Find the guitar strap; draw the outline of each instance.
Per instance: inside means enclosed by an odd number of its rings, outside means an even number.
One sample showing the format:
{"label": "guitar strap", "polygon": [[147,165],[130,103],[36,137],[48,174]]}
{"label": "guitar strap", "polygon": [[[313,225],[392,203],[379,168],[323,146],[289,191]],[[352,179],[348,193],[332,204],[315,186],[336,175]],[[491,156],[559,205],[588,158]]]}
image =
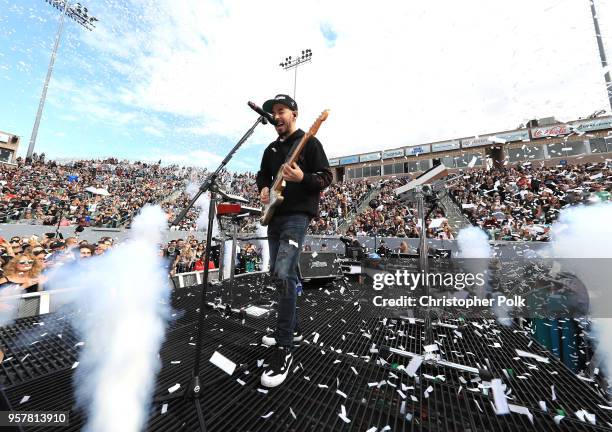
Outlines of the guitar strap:
{"label": "guitar strap", "polygon": [[[285,158],[285,162],[284,163],[288,162],[288,161],[290,157],[301,141],[301,139],[304,137],[302,136],[298,139],[294,139],[294,143],[291,146]],[[273,182],[276,178],[276,175],[273,180]]]}
{"label": "guitar strap", "polygon": [[290,157],[301,141],[303,137],[302,135],[299,139],[295,139],[287,154],[285,159],[285,163],[288,162],[288,161]]}

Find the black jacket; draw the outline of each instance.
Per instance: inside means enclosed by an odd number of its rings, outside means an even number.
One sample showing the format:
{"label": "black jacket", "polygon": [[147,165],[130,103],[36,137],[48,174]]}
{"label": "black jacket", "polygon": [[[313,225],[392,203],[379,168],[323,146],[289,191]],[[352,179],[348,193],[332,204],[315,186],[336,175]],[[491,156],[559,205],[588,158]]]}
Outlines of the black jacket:
{"label": "black jacket", "polygon": [[[298,165],[304,173],[304,177],[302,183],[287,182],[283,195],[285,199],[281,205],[276,209],[274,215],[304,213],[313,217],[319,215],[319,193],[331,184],[332,176],[328,160],[321,144],[316,137],[312,137],[306,144],[297,162]],[[286,160],[290,150],[295,143],[299,142],[305,134],[302,130],[298,129],[284,141],[277,140],[273,142],[265,149],[256,181],[260,192],[265,186],[270,188],[280,167]]]}

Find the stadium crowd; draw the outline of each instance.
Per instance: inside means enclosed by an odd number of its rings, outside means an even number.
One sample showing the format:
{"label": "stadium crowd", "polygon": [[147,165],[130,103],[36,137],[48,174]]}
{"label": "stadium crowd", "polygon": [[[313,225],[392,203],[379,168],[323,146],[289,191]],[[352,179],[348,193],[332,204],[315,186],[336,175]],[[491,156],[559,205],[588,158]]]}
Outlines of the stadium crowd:
{"label": "stadium crowd", "polygon": [[371,190],[376,188],[376,183],[363,180],[340,182],[334,183],[327,188],[321,195],[320,204],[320,216],[312,219],[308,231],[311,234],[326,235],[333,235],[338,233],[338,229],[351,213],[357,212],[358,208],[361,203]]}
{"label": "stadium crowd", "polygon": [[158,202],[182,188],[192,169],[175,166],[162,167],[158,164],[120,162],[116,159],[75,161],[62,164],[52,161],[46,162],[40,159],[27,164],[20,161],[16,167],[0,163],[0,183],[1,187],[0,208],[0,223],[14,222],[49,225],[73,225],[104,227],[117,227],[126,225],[134,215],[144,204]]}
{"label": "stadium crowd", "polygon": [[43,291],[47,272],[53,268],[80,259],[86,259],[103,254],[114,246],[114,240],[110,237],[101,237],[97,243],[92,244],[85,240],[80,240],[76,237],[71,237],[64,239],[55,237],[55,233],[50,233],[40,237],[35,235],[28,237],[13,236],[8,240],[0,236],[0,288],[11,285],[17,285],[21,287],[24,293]]}
{"label": "stadium crowd", "polygon": [[[364,211],[357,215],[347,230],[347,234],[354,236],[382,236],[415,238],[419,237],[420,229],[417,218],[417,211],[398,200],[393,191],[405,183],[405,179],[399,178],[381,181],[379,195]],[[428,238],[450,239],[454,238],[447,220],[442,209],[437,208],[426,220],[427,230],[426,234]]]}
{"label": "stadium crowd", "polygon": [[[221,187],[225,192],[242,197],[248,200],[246,206],[255,207],[260,207],[259,196],[255,182],[255,175],[249,172],[243,173],[230,173],[224,170],[219,177],[219,183]],[[188,183],[183,192],[178,193],[177,196],[162,203],[162,207],[167,214],[170,220],[173,220],[188,204],[198,191],[199,186],[203,183],[208,173],[206,170],[194,170],[190,174]],[[173,226],[171,230],[190,231],[195,231],[206,225],[207,221],[199,219],[203,209],[208,211],[208,203],[201,197],[197,204],[193,206],[182,221],[177,226]],[[239,232],[255,232],[257,223],[252,217],[241,220]]]}
{"label": "stadium crowd", "polygon": [[596,203],[610,201],[612,194],[612,168],[607,162],[570,166],[561,166],[546,168],[540,165],[527,164],[494,169],[487,171],[482,169],[465,172],[461,178],[450,187],[450,193],[472,224],[486,230],[492,240],[502,240],[545,241],[549,240],[550,226],[556,220],[561,209],[572,205]]}

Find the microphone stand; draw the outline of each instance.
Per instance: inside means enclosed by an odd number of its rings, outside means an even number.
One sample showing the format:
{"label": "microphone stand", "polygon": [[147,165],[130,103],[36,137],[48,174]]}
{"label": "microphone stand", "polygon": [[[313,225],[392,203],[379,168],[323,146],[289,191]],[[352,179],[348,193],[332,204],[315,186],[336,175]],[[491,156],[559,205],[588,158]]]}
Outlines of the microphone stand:
{"label": "microphone stand", "polygon": [[64,212],[64,208],[66,204],[64,201],[60,201],[59,208],[59,212],[58,223],[55,232],[55,238],[56,240],[60,238],[59,235],[60,228],[63,217]]}
{"label": "microphone stand", "polygon": [[260,116],[251,127],[240,139],[223,160],[217,168],[204,182],[200,187],[198,192],[178,216],[170,223],[170,227],[178,225],[203,193],[209,191],[211,196],[209,206],[204,268],[202,281],[200,285],[201,297],[199,312],[197,337],[194,355],[194,363],[191,382],[183,391],[166,396],[155,398],[156,402],[172,400],[181,398],[193,401],[196,411],[201,432],[206,432],[204,415],[200,401],[203,391],[200,375],[200,360],[204,331],[204,310],[207,306],[206,297],[209,273],[208,265],[210,258],[213,224],[216,211],[216,196],[220,191],[217,182],[217,177],[236,152],[252,134],[259,123],[267,124],[266,117]]}

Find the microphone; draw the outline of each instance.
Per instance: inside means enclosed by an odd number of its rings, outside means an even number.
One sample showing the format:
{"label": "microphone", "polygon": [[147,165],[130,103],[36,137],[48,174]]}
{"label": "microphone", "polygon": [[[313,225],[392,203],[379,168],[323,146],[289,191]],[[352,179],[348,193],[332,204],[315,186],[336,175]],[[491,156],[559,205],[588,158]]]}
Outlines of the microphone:
{"label": "microphone", "polygon": [[254,103],[250,101],[249,100],[248,105],[249,107],[256,112],[274,126],[278,125],[277,124],[276,120],[272,117],[272,115],[266,112],[261,108]]}

